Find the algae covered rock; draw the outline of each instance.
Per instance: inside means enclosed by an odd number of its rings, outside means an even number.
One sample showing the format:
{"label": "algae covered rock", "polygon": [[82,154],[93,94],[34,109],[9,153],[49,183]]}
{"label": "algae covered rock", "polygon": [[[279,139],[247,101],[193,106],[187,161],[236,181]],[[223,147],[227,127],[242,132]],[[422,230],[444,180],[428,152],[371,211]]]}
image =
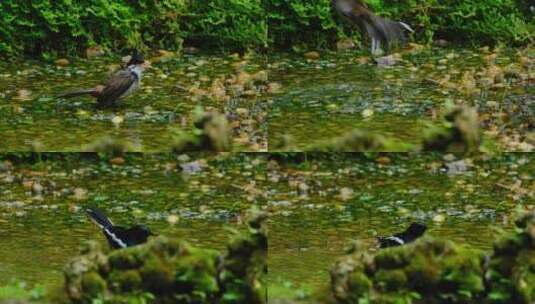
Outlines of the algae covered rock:
{"label": "algae covered rock", "polygon": [[513,303],[526,304],[535,302],[535,212],[530,212],[519,218],[516,222],[516,231],[506,235],[499,240],[494,245],[494,252],[490,260],[489,267],[486,276],[489,288],[488,303]]}
{"label": "algae covered rock", "polygon": [[214,112],[197,112],[194,124],[195,128],[192,132],[180,132],[177,136],[174,144],[173,145],[173,151],[180,153],[184,152],[203,151],[212,151],[221,152],[230,151],[232,141],[230,128],[227,120],[224,115]]}
{"label": "algae covered rock", "polygon": [[317,152],[339,152],[372,151],[384,151],[387,145],[387,140],[380,135],[361,130],[355,129],[355,130],[336,138],[307,147],[306,151]]}
{"label": "algae covered rock", "polygon": [[72,260],[65,269],[65,287],[68,298],[74,303],[92,303],[96,298],[103,303],[193,303],[197,304],[220,303],[237,304],[242,303],[263,304],[266,296],[265,283],[267,271],[266,261],[267,249],[267,233],[264,223],[267,215],[257,212],[249,222],[248,230],[235,236],[228,245],[228,252],[224,254],[214,250],[197,248],[182,240],[160,236],[151,240],[145,244],[109,252],[103,251],[97,243],[91,242],[83,249],[81,255]]}
{"label": "algae covered rock", "polygon": [[426,237],[410,245],[390,248],[382,250],[374,256],[362,250],[356,250],[339,260],[331,271],[332,289],[334,296],[339,303],[356,303],[365,299],[373,303],[478,303],[485,291],[483,278],[484,268],[484,255],[479,251],[456,245],[452,242],[433,239]]}
{"label": "algae covered rock", "polygon": [[424,303],[517,303],[522,304],[535,303],[535,211],[521,216],[516,222],[515,231],[504,234],[495,244],[493,252],[488,254],[464,245],[458,245],[450,241],[434,239],[428,236],[408,245],[384,249],[374,255],[357,243],[346,255],[338,260],[331,270],[331,291],[336,303]]}
{"label": "algae covered rock", "polygon": [[243,303],[258,304],[267,302],[267,291],[266,287],[267,273],[267,248],[268,244],[267,233],[267,229],[265,223],[267,217],[265,213],[255,211],[250,217],[249,222],[249,234],[237,234],[232,241],[228,244],[228,252],[224,260],[223,269],[220,276],[222,286],[224,293],[220,303]]}
{"label": "algae covered rock", "polygon": [[444,116],[444,122],[441,126],[431,129],[424,140],[423,147],[424,151],[468,152],[474,152],[478,151],[481,140],[480,136],[478,115],[476,109],[464,106],[456,106]]}
{"label": "algae covered rock", "polygon": [[96,298],[101,298],[110,303],[125,303],[135,298],[146,297],[147,292],[158,303],[212,303],[217,297],[219,293],[217,278],[218,265],[220,261],[219,252],[212,250],[195,248],[183,241],[164,237],[159,237],[141,246],[135,246],[105,254],[98,246],[92,245],[79,257],[70,262],[65,271],[66,288],[68,297],[74,302],[89,303]]}

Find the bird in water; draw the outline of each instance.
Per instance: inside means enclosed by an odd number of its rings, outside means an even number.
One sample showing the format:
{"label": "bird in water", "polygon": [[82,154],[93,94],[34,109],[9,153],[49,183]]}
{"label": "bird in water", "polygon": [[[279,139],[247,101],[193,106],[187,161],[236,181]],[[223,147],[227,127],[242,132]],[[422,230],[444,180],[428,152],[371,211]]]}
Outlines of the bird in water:
{"label": "bird in water", "polygon": [[415,32],[407,23],[393,21],[376,15],[370,10],[364,2],[357,0],[332,0],[332,5],[337,12],[352,23],[357,25],[362,33],[367,33],[367,34],[371,40],[371,53],[374,55],[381,55],[383,45],[387,51],[393,44],[404,44],[406,41],[406,37],[405,32]]}
{"label": "bird in water", "polygon": [[137,225],[127,228],[119,226],[115,226],[110,219],[106,217],[102,211],[96,208],[88,208],[86,211],[90,219],[100,228],[107,239],[110,246],[115,249],[119,249],[137,245],[144,243],[148,240],[149,236],[156,236],[148,228],[142,225]]}
{"label": "bird in water", "polygon": [[413,222],[404,232],[396,234],[392,236],[384,237],[379,237],[377,238],[379,242],[380,248],[385,248],[389,247],[400,246],[414,241],[423,235],[427,229],[427,227],[424,223]]}
{"label": "bird in water", "polygon": [[71,98],[86,95],[90,95],[97,99],[97,105],[100,107],[110,107],[118,105],[119,101],[122,99],[138,90],[141,84],[142,73],[147,66],[146,62],[141,54],[135,49],[130,59],[124,67],[112,75],[105,85],[100,85],[90,89],[82,89],[66,92],[59,95],[60,98]]}

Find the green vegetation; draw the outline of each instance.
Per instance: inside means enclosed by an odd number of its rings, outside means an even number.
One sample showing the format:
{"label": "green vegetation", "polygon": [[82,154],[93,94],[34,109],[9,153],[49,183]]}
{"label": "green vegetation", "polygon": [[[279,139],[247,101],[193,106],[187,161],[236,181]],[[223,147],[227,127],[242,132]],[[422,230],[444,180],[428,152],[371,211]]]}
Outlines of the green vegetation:
{"label": "green vegetation", "polygon": [[4,286],[0,286],[0,301],[7,300],[7,299],[12,300],[36,300],[41,299],[44,295],[44,290],[42,286],[38,285],[34,286],[33,288],[29,289],[26,283],[21,281],[17,282],[15,281],[10,284]]}
{"label": "green vegetation", "polygon": [[501,237],[494,245],[494,252],[488,256],[483,252],[450,242],[426,237],[410,245],[383,250],[373,256],[357,245],[352,248],[349,254],[338,261],[331,271],[333,295],[337,303],[496,303],[532,303],[535,298],[535,289],[532,283],[535,277],[535,264],[533,244],[535,240],[535,213],[528,213],[517,221],[517,230]]}
{"label": "green vegetation", "polygon": [[[534,38],[535,22],[528,8],[528,0],[519,0],[464,1],[456,0],[439,1],[434,0],[389,1],[379,0],[368,0],[367,3],[380,15],[397,20],[402,20],[416,28],[416,40],[423,42],[428,42],[435,38],[442,38],[450,40],[464,41],[468,40],[477,43],[495,43],[499,41],[514,44],[525,44]],[[268,0],[269,28],[270,43],[278,47],[297,47],[301,44],[317,47],[324,47],[332,44],[336,37],[352,36],[356,31],[354,27],[341,20],[331,12],[330,0],[309,1],[293,0]]]}
{"label": "green vegetation", "polygon": [[[270,46],[279,48],[298,47],[304,44],[315,47],[330,47],[337,38],[354,35],[356,29],[339,20],[331,11],[330,0],[309,1],[293,0],[217,0],[213,1],[165,0],[75,2],[68,0],[55,1],[51,0],[30,1],[4,0],[0,4],[0,56],[29,55],[46,57],[56,54],[82,54],[86,48],[97,45],[114,50],[130,47],[180,49],[183,44],[221,49],[263,49]],[[468,40],[483,43],[493,43],[499,41],[517,44],[524,44],[532,40],[535,25],[526,0],[459,1],[415,0],[394,3],[382,0],[369,0],[369,4],[381,15],[406,21],[417,29],[416,38],[424,42],[436,37],[462,41]]]}
{"label": "green vegetation", "polygon": [[179,0],[107,1],[75,2],[68,0],[51,0],[29,1],[8,0],[0,2],[0,55],[11,55],[26,54],[46,57],[47,53],[81,54],[86,48],[97,44],[113,50],[127,47],[180,49],[184,40],[195,44],[231,48],[265,47],[266,43],[266,24],[263,20],[263,11],[259,0],[235,0],[197,1]]}
{"label": "green vegetation", "polygon": [[267,232],[264,224],[267,215],[255,212],[249,223],[249,233],[237,234],[229,244],[227,254],[221,254],[216,250],[195,248],[182,240],[164,237],[159,237],[145,244],[107,253],[101,249],[96,242],[91,242],[82,250],[82,255],[72,260],[66,268],[65,273],[66,292],[72,303],[94,303],[96,298],[107,303],[145,303],[145,300],[154,300],[158,303],[247,303],[258,304],[265,303],[265,278],[267,247]]}

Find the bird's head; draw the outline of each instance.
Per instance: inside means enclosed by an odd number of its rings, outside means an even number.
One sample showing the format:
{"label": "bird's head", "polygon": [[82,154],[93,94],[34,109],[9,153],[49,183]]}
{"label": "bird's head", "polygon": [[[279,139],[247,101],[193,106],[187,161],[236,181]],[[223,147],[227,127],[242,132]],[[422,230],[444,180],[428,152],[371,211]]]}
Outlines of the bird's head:
{"label": "bird's head", "polygon": [[130,60],[128,61],[127,66],[136,65],[140,65],[144,63],[145,61],[143,55],[136,49],[134,49],[131,56]]}
{"label": "bird's head", "polygon": [[419,236],[422,235],[426,231],[427,227],[425,224],[417,222],[413,222],[409,227],[407,230],[411,235]]}
{"label": "bird's head", "polygon": [[129,67],[134,66],[139,69],[143,71],[144,70],[151,67],[151,65],[150,61],[146,60],[142,54],[136,49],[134,49],[130,58],[126,64],[126,67]]}
{"label": "bird's head", "polygon": [[134,227],[136,232],[140,237],[147,238],[150,236],[157,236],[157,234],[153,233],[149,228],[143,225],[137,225]]}

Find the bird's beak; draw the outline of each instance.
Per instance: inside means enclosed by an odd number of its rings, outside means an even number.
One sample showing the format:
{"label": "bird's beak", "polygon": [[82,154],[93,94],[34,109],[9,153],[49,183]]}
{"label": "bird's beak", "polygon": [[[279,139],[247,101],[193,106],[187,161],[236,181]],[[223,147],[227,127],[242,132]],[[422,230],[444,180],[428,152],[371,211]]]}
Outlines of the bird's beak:
{"label": "bird's beak", "polygon": [[142,65],[144,69],[145,68],[146,69],[151,68],[151,62],[149,60],[145,60]]}

